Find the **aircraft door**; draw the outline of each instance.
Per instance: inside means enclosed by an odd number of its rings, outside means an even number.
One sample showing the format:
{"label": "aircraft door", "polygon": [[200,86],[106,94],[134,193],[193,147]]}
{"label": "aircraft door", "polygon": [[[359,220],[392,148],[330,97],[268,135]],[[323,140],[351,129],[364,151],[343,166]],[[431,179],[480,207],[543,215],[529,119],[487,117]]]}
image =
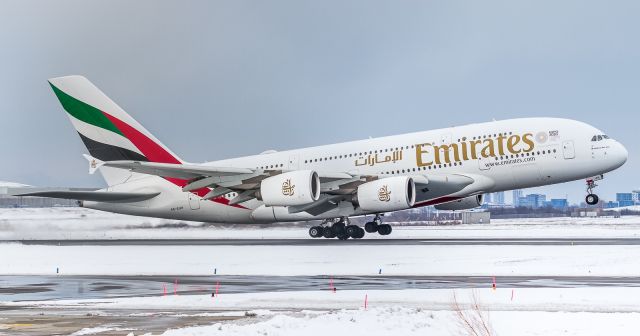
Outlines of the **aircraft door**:
{"label": "aircraft door", "polygon": [[574,142],[570,140],[568,141],[564,141],[563,144],[563,149],[564,159],[574,159],[575,157],[575,151]]}
{"label": "aircraft door", "polygon": [[200,199],[197,195],[190,192],[188,192],[188,199],[190,207],[192,210],[196,210],[200,209]]}

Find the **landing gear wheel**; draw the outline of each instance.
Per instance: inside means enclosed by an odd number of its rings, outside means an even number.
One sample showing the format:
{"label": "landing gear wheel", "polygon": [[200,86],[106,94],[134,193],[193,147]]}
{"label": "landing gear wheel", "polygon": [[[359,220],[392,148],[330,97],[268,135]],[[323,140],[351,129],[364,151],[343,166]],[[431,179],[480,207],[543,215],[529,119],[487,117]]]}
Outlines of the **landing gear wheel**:
{"label": "landing gear wheel", "polygon": [[334,237],[338,237],[346,234],[345,231],[345,225],[343,222],[339,222],[334,224],[330,227],[333,232]]}
{"label": "landing gear wheel", "polygon": [[381,235],[389,235],[392,231],[392,227],[388,224],[383,224],[378,226],[378,233]]}
{"label": "landing gear wheel", "polygon": [[358,227],[358,229],[355,236],[352,238],[360,239],[364,237],[365,235],[365,230],[362,228]]}
{"label": "landing gear wheel", "polygon": [[594,205],[598,204],[599,200],[599,197],[595,194],[590,194],[586,196],[585,200],[588,205]]}
{"label": "landing gear wheel", "polygon": [[323,228],[319,226],[314,226],[309,229],[309,235],[313,238],[319,238],[323,236]]}
{"label": "landing gear wheel", "polygon": [[378,231],[378,227],[379,227],[378,223],[374,222],[367,222],[365,225],[364,230],[369,233],[373,233]]}
{"label": "landing gear wheel", "polygon": [[345,240],[349,239],[349,237],[346,233],[342,233],[338,235],[337,234],[337,238],[340,240]]}
{"label": "landing gear wheel", "polygon": [[322,231],[323,233],[323,237],[326,238],[335,238],[336,236],[334,233],[334,232],[331,227],[324,227]]}
{"label": "landing gear wheel", "polygon": [[356,238],[359,232],[359,227],[355,225],[349,225],[345,227],[345,232],[349,237]]}

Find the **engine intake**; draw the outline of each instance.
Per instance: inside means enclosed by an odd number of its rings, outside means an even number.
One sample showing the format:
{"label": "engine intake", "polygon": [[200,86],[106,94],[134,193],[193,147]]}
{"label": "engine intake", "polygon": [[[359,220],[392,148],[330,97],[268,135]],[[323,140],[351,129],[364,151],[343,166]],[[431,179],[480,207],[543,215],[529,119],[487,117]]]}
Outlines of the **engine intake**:
{"label": "engine intake", "polygon": [[465,210],[475,208],[481,206],[483,203],[484,199],[483,195],[477,195],[475,196],[470,196],[457,200],[449,202],[435,205],[436,210]]}
{"label": "engine intake", "polygon": [[410,208],[415,204],[415,184],[412,178],[407,176],[397,176],[377,180],[361,184],[357,189],[356,199],[361,209],[366,211],[379,212],[403,210]]}
{"label": "engine intake", "polygon": [[291,206],[308,204],[318,200],[320,195],[320,182],[318,174],[314,171],[308,170],[301,170],[284,173],[264,179],[261,183],[259,195],[266,206]]}

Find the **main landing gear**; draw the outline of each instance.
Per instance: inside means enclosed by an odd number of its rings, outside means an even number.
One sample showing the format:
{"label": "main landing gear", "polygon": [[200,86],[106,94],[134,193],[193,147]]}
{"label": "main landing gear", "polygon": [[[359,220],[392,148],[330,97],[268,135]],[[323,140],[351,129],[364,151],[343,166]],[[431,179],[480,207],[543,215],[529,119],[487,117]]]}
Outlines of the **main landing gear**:
{"label": "main landing gear", "polygon": [[589,205],[594,205],[598,204],[599,200],[599,197],[595,194],[593,193],[593,189],[598,186],[595,182],[595,181],[603,179],[605,177],[602,175],[596,177],[590,178],[586,180],[587,186],[587,190],[588,194],[585,199],[585,202]]}
{"label": "main landing gear", "polygon": [[364,229],[356,225],[352,225],[347,217],[324,220],[320,226],[314,226],[309,229],[309,235],[313,238],[318,238],[322,237],[327,238],[337,238],[340,240],[346,240],[350,238],[356,239],[360,239],[364,237],[365,231],[370,233],[377,232],[381,235],[389,235],[392,231],[391,225],[381,223],[380,215],[376,215],[373,221],[366,223]]}

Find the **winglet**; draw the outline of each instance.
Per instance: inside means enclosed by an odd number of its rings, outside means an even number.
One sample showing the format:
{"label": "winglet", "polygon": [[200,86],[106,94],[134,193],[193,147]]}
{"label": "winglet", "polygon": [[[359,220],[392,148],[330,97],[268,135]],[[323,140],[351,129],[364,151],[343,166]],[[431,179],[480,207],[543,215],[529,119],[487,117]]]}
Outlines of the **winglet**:
{"label": "winglet", "polygon": [[94,174],[100,167],[104,165],[105,162],[86,154],[82,154],[89,163],[89,174]]}

